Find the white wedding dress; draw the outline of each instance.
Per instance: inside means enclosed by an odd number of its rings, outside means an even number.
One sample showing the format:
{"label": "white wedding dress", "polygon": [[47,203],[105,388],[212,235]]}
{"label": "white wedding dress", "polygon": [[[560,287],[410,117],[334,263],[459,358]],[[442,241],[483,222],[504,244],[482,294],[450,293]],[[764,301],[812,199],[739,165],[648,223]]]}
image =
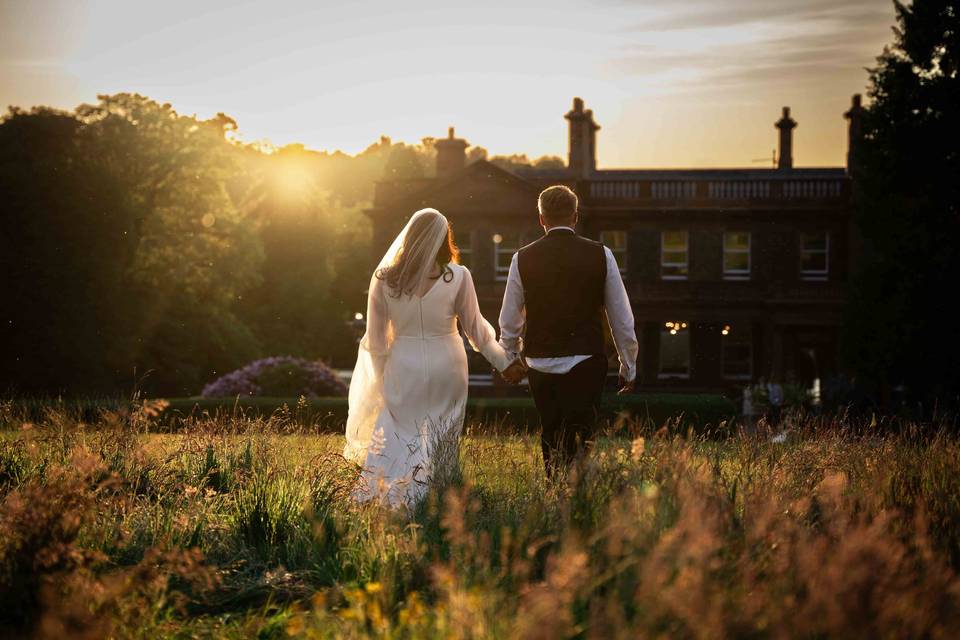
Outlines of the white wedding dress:
{"label": "white wedding dress", "polygon": [[394,295],[385,281],[373,276],[368,297],[367,331],[361,344],[351,389],[345,457],[362,465],[361,482],[355,496],[362,500],[374,499],[393,506],[412,505],[423,495],[436,464],[456,463],[457,445],[465,414],[468,385],[467,357],[457,322],[474,349],[482,353],[499,371],[509,366],[509,356],[497,343],[495,330],[481,315],[471,274],[467,268],[451,263],[446,278],[437,278],[423,295]]}

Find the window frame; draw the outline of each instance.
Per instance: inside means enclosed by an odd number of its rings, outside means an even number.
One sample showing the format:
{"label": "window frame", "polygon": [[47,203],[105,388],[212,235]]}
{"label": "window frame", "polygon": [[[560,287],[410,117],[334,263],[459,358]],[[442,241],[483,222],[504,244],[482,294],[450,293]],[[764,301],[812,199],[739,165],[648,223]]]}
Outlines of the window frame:
{"label": "window frame", "polygon": [[[752,275],[752,234],[749,230],[745,231],[728,230],[723,232],[722,247],[722,271],[724,280],[739,281],[750,280]],[[747,258],[747,265],[746,269],[728,269],[726,263],[727,254],[746,254]],[[727,245],[727,237],[732,234],[746,234],[747,242],[746,249],[729,249]]]}
{"label": "window frame", "polygon": [[[733,381],[749,381],[753,379],[754,369],[754,358],[753,337],[748,324],[746,330],[742,332],[733,332],[732,328],[735,325],[724,325],[725,328],[729,328],[728,333],[732,331],[736,337],[731,341],[727,341],[729,336],[721,334],[721,351],[720,356],[721,364],[720,371],[722,379]],[[726,367],[728,360],[726,356],[726,349],[729,344],[729,346],[740,345],[746,345],[748,354],[747,356],[748,370],[747,374],[727,374]],[[738,342],[740,334],[747,337],[743,340]]]}
{"label": "window frame", "polygon": [[[523,236],[521,230],[507,232],[495,231],[491,234],[491,238],[499,235],[502,238],[500,242],[493,241],[493,252],[495,281],[500,282],[506,282],[509,275],[510,261],[508,261],[505,267],[501,267],[500,260],[500,254],[509,255],[510,259],[522,247]],[[512,236],[516,243],[512,249],[502,249],[507,239]]]}
{"label": "window frame", "polygon": [[[692,371],[692,357],[690,333],[688,329],[680,329],[676,334],[672,334],[670,329],[660,326],[660,339],[658,348],[657,377],[658,380],[690,380]],[[671,339],[680,337],[682,336],[686,344],[686,373],[672,373],[663,371],[663,351],[664,339]]]}
{"label": "window frame", "polygon": [[[685,281],[689,279],[690,249],[690,242],[689,231],[685,230],[661,230],[660,235],[660,279],[667,281]],[[665,235],[669,233],[682,233],[684,236],[684,252],[686,257],[683,263],[676,262],[666,263],[664,259],[665,249]],[[682,267],[686,272],[682,274],[668,274],[664,272],[664,268],[677,268]]]}
{"label": "window frame", "polygon": [[[473,269],[473,259],[474,255],[473,244],[473,237],[474,234],[473,230],[466,232],[466,243],[462,245],[457,244],[460,255],[460,264],[467,267],[471,272]],[[465,255],[470,263],[467,265],[463,259]]]}
{"label": "window frame", "polygon": [[[801,231],[799,235],[800,263],[800,278],[805,281],[828,281],[830,274],[830,232],[826,230],[822,231]],[[824,268],[820,270],[803,269],[805,255],[811,254],[823,254],[824,258]],[[813,250],[804,248],[804,236],[816,234],[821,232],[824,237],[824,248]]]}
{"label": "window frame", "polygon": [[[619,229],[606,229],[599,232],[599,241],[610,250],[616,260],[620,274],[624,276],[627,272],[627,267],[629,243],[629,239],[627,230]],[[615,248],[609,245],[605,240],[606,234],[622,234],[623,244],[622,248]]]}

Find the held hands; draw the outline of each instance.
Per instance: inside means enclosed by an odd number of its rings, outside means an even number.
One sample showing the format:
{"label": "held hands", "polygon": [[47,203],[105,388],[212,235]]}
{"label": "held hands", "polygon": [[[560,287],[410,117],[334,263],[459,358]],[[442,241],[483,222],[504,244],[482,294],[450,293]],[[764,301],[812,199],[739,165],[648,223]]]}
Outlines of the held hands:
{"label": "held hands", "polygon": [[522,358],[517,357],[508,367],[501,372],[501,375],[506,382],[512,385],[516,385],[520,383],[526,375],[527,367]]}

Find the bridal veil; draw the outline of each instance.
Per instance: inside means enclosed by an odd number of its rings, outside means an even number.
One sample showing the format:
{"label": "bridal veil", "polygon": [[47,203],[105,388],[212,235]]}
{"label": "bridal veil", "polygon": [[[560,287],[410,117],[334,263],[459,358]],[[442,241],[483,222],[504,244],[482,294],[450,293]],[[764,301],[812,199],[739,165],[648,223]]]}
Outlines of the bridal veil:
{"label": "bridal veil", "polygon": [[[449,227],[446,218],[435,209],[427,208],[416,212],[396,237],[374,271],[369,286],[365,333],[359,344],[358,355],[349,390],[349,409],[346,427],[346,445],[343,456],[352,461],[361,463],[371,442],[376,420],[383,406],[383,370],[393,339],[386,311],[385,296],[401,296],[421,294],[433,268],[435,258],[442,245],[446,241]],[[400,272],[393,274],[400,288],[394,291],[382,277],[383,270],[396,264]]]}

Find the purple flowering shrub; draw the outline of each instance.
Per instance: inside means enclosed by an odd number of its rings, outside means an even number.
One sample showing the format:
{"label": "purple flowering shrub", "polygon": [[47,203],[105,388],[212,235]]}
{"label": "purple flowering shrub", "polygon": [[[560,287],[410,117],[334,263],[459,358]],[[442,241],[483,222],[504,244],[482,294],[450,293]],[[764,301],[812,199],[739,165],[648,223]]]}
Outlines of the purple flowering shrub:
{"label": "purple flowering shrub", "polygon": [[311,398],[325,396],[343,396],[347,394],[348,388],[327,365],[319,361],[314,361],[288,356],[274,356],[255,361],[241,368],[224,375],[204,387],[202,397],[264,396],[269,397],[298,397],[302,395]]}

